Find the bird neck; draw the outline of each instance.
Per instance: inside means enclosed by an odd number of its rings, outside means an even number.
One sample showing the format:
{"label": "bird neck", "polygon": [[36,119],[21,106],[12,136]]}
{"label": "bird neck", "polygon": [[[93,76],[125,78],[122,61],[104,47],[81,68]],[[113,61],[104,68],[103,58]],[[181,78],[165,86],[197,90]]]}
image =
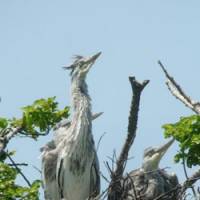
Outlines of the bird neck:
{"label": "bird neck", "polygon": [[159,162],[157,161],[145,161],[144,163],[143,161],[142,168],[145,172],[147,172],[154,171],[158,169],[159,167],[158,168]]}
{"label": "bird neck", "polygon": [[94,150],[94,143],[92,133],[92,118],[91,109],[90,98],[88,94],[87,87],[86,83],[83,81],[77,81],[72,83],[72,95],[73,109],[74,111],[72,120],[71,124],[71,128],[72,134],[73,148],[71,156],[71,167],[70,167],[74,173],[81,173],[86,170],[85,169],[86,163],[88,162],[88,158],[90,162],[91,161]]}
{"label": "bird neck", "polygon": [[92,123],[91,104],[90,102],[91,100],[89,96],[86,82],[83,80],[77,80],[72,82],[72,94],[73,112],[73,118],[72,123],[74,127],[75,133],[73,134],[76,139],[77,137],[77,141],[83,142],[84,144],[83,140],[88,140],[89,138],[87,137],[90,137],[90,141],[92,138],[91,130],[92,128]]}
{"label": "bird neck", "polygon": [[89,107],[88,109],[90,110],[90,100],[91,100],[89,95],[88,92],[87,84],[86,84],[85,80],[79,80],[73,79],[75,80],[72,80],[71,92],[72,96],[72,105],[74,113],[74,114],[78,112],[79,112],[80,108],[83,107]]}

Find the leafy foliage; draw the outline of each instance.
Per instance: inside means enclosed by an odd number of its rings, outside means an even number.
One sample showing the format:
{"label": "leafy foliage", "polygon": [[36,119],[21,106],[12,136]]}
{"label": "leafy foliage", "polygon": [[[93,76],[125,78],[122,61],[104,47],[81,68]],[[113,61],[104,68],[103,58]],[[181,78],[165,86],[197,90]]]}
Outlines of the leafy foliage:
{"label": "leafy foliage", "polygon": [[[4,135],[6,130],[10,131],[8,130],[11,128],[20,128],[20,129],[19,133],[23,134],[27,136],[31,136],[32,138],[36,139],[38,136],[47,134],[49,131],[53,126],[64,118],[67,118],[69,114],[69,107],[65,107],[62,111],[58,109],[58,104],[59,103],[55,102],[55,97],[50,97],[52,98],[45,99],[41,99],[34,101],[33,105],[26,106],[22,108],[23,112],[22,118],[18,119],[15,118],[11,119],[0,118],[0,130],[2,130],[4,130]],[[1,131],[1,135],[3,132]]]}
{"label": "leafy foliage", "polygon": [[[17,130],[16,134],[22,134],[28,137],[35,139],[42,135],[42,136],[48,134],[51,128],[55,126],[58,122],[65,118],[69,117],[69,108],[65,107],[62,111],[58,109],[58,104],[55,100],[55,96],[47,99],[41,99],[34,101],[32,105],[26,106],[22,108],[23,113],[21,118],[17,119],[18,118],[8,119],[4,118],[0,118],[0,138],[5,138],[3,137],[14,130]],[[15,166],[11,166],[5,162],[8,156],[13,156],[14,152],[6,153],[4,150],[2,155],[1,153],[0,164],[0,199],[4,200],[39,200],[39,189],[41,184],[41,180],[36,180],[32,183],[30,187],[24,187],[16,184],[16,178],[19,173]],[[0,148],[1,146],[1,140],[0,142]]]}
{"label": "leafy foliage", "polygon": [[16,184],[15,183],[16,176],[18,175],[18,171],[13,167],[9,166],[9,165],[2,162],[0,162],[0,199],[11,200],[17,199],[24,200],[39,200],[38,195],[39,197],[39,190],[41,182],[38,180],[34,181],[31,186],[32,187],[23,187]]}
{"label": "leafy foliage", "polygon": [[24,130],[30,134],[34,137],[37,136],[37,128],[43,134],[44,134],[63,118],[67,118],[69,113],[69,109],[66,106],[63,110],[59,111],[57,107],[59,103],[55,102],[55,97],[51,97],[53,98],[48,98],[47,100],[43,99],[36,100],[33,104],[34,105],[23,107],[23,116],[21,122],[20,121],[16,120],[12,122],[13,126],[18,125],[18,123],[21,123]]}
{"label": "leafy foliage", "polygon": [[7,128],[8,124],[8,120],[5,118],[1,118],[0,116],[0,128],[3,129]]}
{"label": "leafy foliage", "polygon": [[175,156],[175,161],[178,162],[182,161],[186,161],[187,166],[190,167],[197,165],[200,165],[200,153],[199,155],[200,149],[200,116],[198,115],[191,115],[193,116],[185,117],[181,117],[179,122],[172,124],[165,124],[163,127],[165,131],[165,133],[164,133],[166,137],[174,137],[179,143],[180,150]]}

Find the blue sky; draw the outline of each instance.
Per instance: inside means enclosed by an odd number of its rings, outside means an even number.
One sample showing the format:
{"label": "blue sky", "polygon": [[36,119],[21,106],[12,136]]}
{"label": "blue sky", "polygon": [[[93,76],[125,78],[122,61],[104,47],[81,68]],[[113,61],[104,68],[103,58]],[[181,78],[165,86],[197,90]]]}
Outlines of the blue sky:
{"label": "blue sky", "polygon": [[[158,145],[164,142],[162,124],[176,121],[181,117],[193,113],[172,97],[169,93],[164,83],[165,79],[157,63],[158,58],[166,65],[169,71],[183,87],[188,94],[195,99],[200,99],[200,95],[198,91],[200,68],[199,54],[200,50],[200,14],[199,10],[200,2],[196,0],[188,1],[173,0],[163,1],[156,0],[148,1],[142,1],[128,0],[124,1],[104,0],[99,1],[89,0],[82,1],[24,0],[8,0],[0,2],[0,67],[1,71],[0,86],[0,95],[2,99],[0,106],[1,116],[9,117],[21,115],[20,107],[32,103],[36,98],[56,96],[61,108],[69,104],[70,81],[69,74],[62,70],[62,66],[71,62],[71,57],[75,54],[90,55],[102,50],[102,54],[88,76],[88,83],[94,112],[104,111],[103,116],[94,122],[93,132],[96,142],[104,132],[105,134],[99,150],[99,156],[103,173],[108,176],[103,161],[108,160],[107,156],[111,156],[114,148],[118,152],[124,140],[127,128],[128,115],[131,96],[131,89],[127,77],[134,74],[139,80],[150,79],[151,81],[142,94],[137,136],[130,155],[134,157],[128,164],[127,172],[141,165],[143,151],[147,146]],[[42,138],[37,142],[28,139],[16,138],[9,145],[10,150],[17,149],[16,160],[20,162],[27,161],[31,167],[24,170],[30,181],[41,176],[31,165],[40,167],[39,148],[52,137],[51,133],[48,137]],[[178,150],[175,143],[162,160],[161,167],[171,167],[170,171],[175,171],[180,179],[184,179],[181,166],[173,164],[172,155]]]}

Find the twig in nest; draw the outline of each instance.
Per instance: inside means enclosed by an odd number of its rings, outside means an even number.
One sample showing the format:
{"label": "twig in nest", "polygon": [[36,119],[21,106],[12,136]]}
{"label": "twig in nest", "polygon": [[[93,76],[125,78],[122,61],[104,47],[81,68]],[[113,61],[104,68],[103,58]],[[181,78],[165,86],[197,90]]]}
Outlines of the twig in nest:
{"label": "twig in nest", "polygon": [[32,166],[33,168],[41,174],[42,174],[42,171],[37,167],[33,165]]}
{"label": "twig in nest", "polygon": [[108,183],[110,183],[110,181],[106,178],[105,174],[104,176],[102,172],[100,172],[101,177]]}
{"label": "twig in nest", "polygon": [[101,142],[106,133],[103,133],[100,137],[98,141],[96,151],[98,152],[100,145]]}

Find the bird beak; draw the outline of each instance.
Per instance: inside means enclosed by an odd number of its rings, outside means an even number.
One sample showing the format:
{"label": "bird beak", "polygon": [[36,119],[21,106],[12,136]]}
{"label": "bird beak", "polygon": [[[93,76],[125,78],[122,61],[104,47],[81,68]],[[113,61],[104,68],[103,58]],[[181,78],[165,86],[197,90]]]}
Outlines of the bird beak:
{"label": "bird beak", "polygon": [[95,62],[97,58],[101,55],[101,52],[98,52],[98,53],[88,58],[86,61],[88,65],[86,65],[85,69],[85,73],[89,73],[88,72]]}
{"label": "bird beak", "polygon": [[101,54],[101,52],[98,52],[98,53],[90,57],[88,61],[92,63],[96,61],[96,60]]}
{"label": "bird beak", "polygon": [[[101,54],[101,52],[98,52],[98,53],[92,56],[88,57],[85,61],[88,65],[87,66],[85,69],[87,70],[85,70],[87,73],[96,60]],[[73,64],[68,66],[63,66],[63,69],[66,70],[71,70],[75,67]]]}
{"label": "bird beak", "polygon": [[161,156],[161,157],[165,154],[168,149],[172,144],[174,141],[174,139],[172,139],[166,143],[158,148],[157,148],[156,152],[160,154]]}

